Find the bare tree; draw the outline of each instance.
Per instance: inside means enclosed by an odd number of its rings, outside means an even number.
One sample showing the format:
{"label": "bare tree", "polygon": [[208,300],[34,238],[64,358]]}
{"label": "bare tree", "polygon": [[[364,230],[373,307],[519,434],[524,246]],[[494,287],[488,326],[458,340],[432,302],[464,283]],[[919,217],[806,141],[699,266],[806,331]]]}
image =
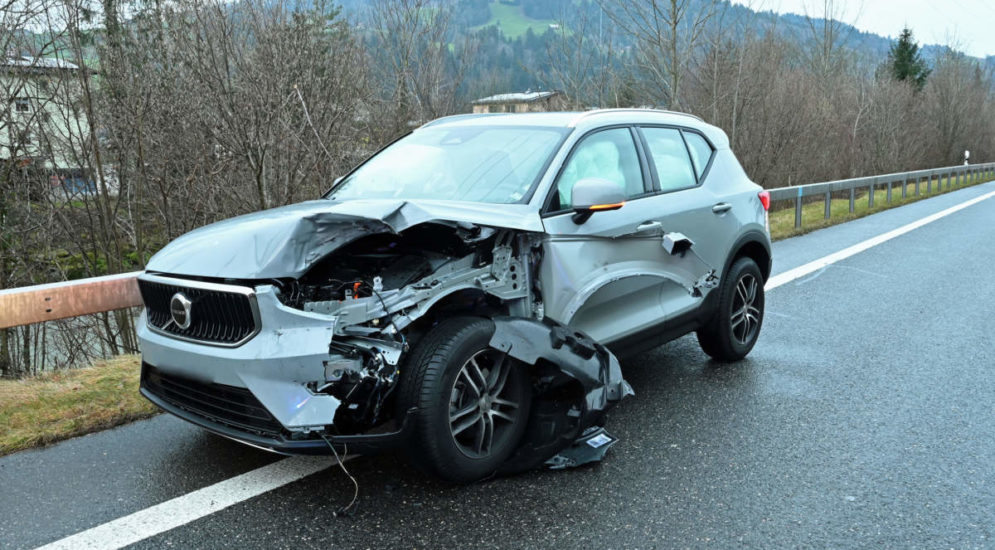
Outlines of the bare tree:
{"label": "bare tree", "polygon": [[623,77],[619,74],[621,66],[621,52],[616,49],[614,28],[604,29],[601,21],[594,22],[584,10],[568,19],[568,14],[560,13],[558,27],[548,32],[553,33],[553,38],[546,42],[546,65],[549,69],[536,75],[550,87],[562,88],[575,108],[626,106],[628,100]]}
{"label": "bare tree", "polygon": [[375,0],[369,4],[368,17],[372,30],[369,45],[376,86],[380,91],[370,113],[375,131],[387,130],[383,142],[407,131],[409,125],[458,112],[465,103],[462,87],[466,72],[476,52],[477,45],[473,36],[465,33],[459,38],[452,26],[453,14],[451,5],[430,0]]}
{"label": "bare tree", "polygon": [[671,109],[682,110],[682,81],[690,60],[719,4],[718,0],[650,0],[635,2],[624,0],[600,0],[606,13],[622,32],[633,38],[635,42],[635,64],[643,79],[643,91],[646,96],[666,103]]}

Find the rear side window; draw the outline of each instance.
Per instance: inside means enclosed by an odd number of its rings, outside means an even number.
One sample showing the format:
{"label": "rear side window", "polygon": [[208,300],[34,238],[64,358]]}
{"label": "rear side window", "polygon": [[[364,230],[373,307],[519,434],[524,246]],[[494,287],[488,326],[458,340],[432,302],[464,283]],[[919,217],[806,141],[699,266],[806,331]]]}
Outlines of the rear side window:
{"label": "rear side window", "polygon": [[704,137],[699,134],[692,132],[684,132],[684,136],[687,143],[698,178],[701,178],[710,161],[714,151]]}
{"label": "rear side window", "polygon": [[630,130],[626,128],[616,128],[597,132],[584,138],[572,153],[557,182],[558,202],[553,200],[553,211],[569,209],[571,204],[571,194],[573,187],[578,181],[588,178],[599,178],[614,182],[624,191],[627,199],[646,193],[639,158]]}
{"label": "rear side window", "polygon": [[679,130],[671,128],[641,128],[649,149],[649,156],[658,178],[661,192],[667,192],[690,188],[696,186],[697,180],[687,148]]}

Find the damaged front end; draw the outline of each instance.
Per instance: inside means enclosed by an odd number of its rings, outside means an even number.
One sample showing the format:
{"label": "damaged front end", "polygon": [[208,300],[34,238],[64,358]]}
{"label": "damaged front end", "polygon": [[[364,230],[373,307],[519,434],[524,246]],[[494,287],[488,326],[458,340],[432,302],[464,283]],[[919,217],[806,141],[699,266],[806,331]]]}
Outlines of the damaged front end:
{"label": "damaged front end", "polygon": [[[410,351],[443,320],[457,315],[492,318],[496,330],[489,346],[529,366],[533,389],[533,407],[521,445],[500,470],[510,473],[541,466],[564,467],[597,459],[614,440],[598,431],[606,411],[632,391],[623,379],[617,359],[605,348],[582,334],[544,318],[541,287],[535,277],[541,257],[539,233],[523,221],[514,228],[500,228],[468,222],[437,219],[430,212],[408,205],[391,205],[373,219],[342,213],[319,212],[311,208],[256,219],[252,241],[232,227],[188,237],[158,259],[154,258],[139,283],[147,307],[139,327],[143,353],[142,393],[161,407],[216,433],[262,448],[283,453],[321,453],[331,444],[351,452],[367,452],[410,443],[413,410],[399,410],[396,392]],[[188,251],[209,244],[218,252],[202,262]],[[273,239],[259,241],[259,220],[270,225]],[[249,269],[232,269],[249,255],[256,259]],[[570,446],[580,441],[595,452],[579,453]],[[235,272],[244,272],[246,277],[220,277]]]}

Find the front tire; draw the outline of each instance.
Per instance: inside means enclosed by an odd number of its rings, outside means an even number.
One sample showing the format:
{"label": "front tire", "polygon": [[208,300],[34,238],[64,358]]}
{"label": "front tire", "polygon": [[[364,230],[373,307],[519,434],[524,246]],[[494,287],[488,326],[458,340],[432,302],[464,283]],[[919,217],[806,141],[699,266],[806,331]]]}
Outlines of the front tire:
{"label": "front tire", "polygon": [[416,406],[414,437],[408,444],[408,457],[422,469],[445,480],[456,483],[468,483],[491,475],[508,459],[518,446],[527,424],[532,395],[530,379],[524,365],[488,345],[495,329],[492,321],[483,318],[461,317],[445,320],[430,331],[412,352],[401,375],[398,400],[399,413]]}
{"label": "front tire", "polygon": [[741,257],[734,262],[719,289],[719,304],[713,318],[703,327],[697,331],[698,340],[703,351],[717,361],[730,362],[741,360],[753,349],[760,332],[764,314],[764,280],[761,272],[755,261],[748,257]]}

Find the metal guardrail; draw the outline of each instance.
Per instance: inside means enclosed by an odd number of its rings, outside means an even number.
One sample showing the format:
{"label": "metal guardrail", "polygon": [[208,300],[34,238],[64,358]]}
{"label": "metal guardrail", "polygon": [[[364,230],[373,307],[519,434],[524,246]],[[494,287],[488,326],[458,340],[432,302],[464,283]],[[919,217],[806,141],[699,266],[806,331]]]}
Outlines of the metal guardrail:
{"label": "metal guardrail", "polygon": [[995,180],[995,162],[975,165],[965,165],[864,177],[772,189],[768,190],[772,201],[795,200],[795,228],[801,228],[804,198],[809,197],[823,196],[825,201],[824,217],[828,220],[831,216],[832,193],[849,190],[849,212],[854,213],[857,190],[868,189],[868,206],[873,209],[875,197],[874,191],[883,187],[887,189],[886,202],[891,203],[893,186],[901,185],[901,198],[906,198],[909,186],[915,184],[915,196],[920,196],[920,187],[923,182],[926,186],[926,195],[933,192],[934,179],[938,191],[945,180],[947,189],[964,184],[978,177],[986,177]]}
{"label": "metal guardrail", "polygon": [[[20,288],[0,290],[0,329],[105,312],[143,305],[137,284],[137,277],[142,271]],[[915,183],[915,196],[920,195],[920,185],[925,182],[927,194],[933,193],[934,180],[938,190],[945,181],[947,188],[964,184],[971,178],[984,177],[995,179],[995,163],[977,164],[874,176],[796,186],[768,190],[772,201],[795,200],[795,227],[801,227],[803,199],[823,195],[825,199],[825,218],[830,218],[832,193],[849,190],[849,212],[854,212],[857,190],[868,189],[868,206],[873,207],[875,190],[883,186],[887,189],[887,202],[891,202],[892,188],[901,183],[901,195],[905,199],[909,185]]]}

